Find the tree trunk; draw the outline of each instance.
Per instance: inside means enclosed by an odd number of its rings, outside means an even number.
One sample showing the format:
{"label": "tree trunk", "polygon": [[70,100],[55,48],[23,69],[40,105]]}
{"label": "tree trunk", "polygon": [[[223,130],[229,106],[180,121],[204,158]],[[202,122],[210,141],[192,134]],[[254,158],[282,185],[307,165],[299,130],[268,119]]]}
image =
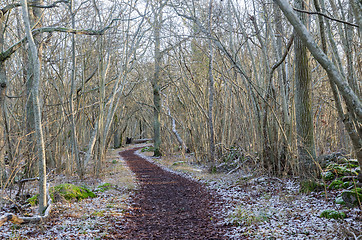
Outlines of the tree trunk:
{"label": "tree trunk", "polygon": [[[285,137],[283,137],[283,142],[278,164],[279,174],[281,174],[286,168],[287,159],[290,159],[291,155],[290,151],[291,139],[291,127],[290,114],[288,106],[287,89],[286,90],[287,82],[285,67],[285,63],[284,65],[283,62],[278,70],[278,80],[280,88],[281,102],[281,106],[282,112]],[[274,19],[276,31],[275,36],[276,34],[276,51],[278,60],[282,58],[282,38],[284,30],[283,30],[281,14],[280,10],[277,5],[273,4],[274,15]],[[285,50],[289,52],[289,49]]]}
{"label": "tree trunk", "polygon": [[45,148],[42,128],[41,115],[41,110],[39,98],[40,72],[40,61],[38,57],[38,53],[36,45],[33,37],[31,32],[30,23],[27,5],[27,0],[21,0],[23,17],[25,28],[26,35],[28,40],[31,60],[33,68],[33,86],[32,90],[34,113],[34,119],[36,138],[39,166],[39,204],[39,215],[42,215],[47,206],[46,185],[46,169]]}
{"label": "tree trunk", "polygon": [[[213,66],[213,49],[212,42],[211,38],[208,39],[209,55],[209,64],[208,75],[209,79],[208,84],[208,93],[209,97],[208,108],[208,120],[209,142],[209,160],[212,165],[215,165],[215,146],[213,117],[213,113],[214,91],[215,93],[214,87]],[[213,0],[210,0],[209,5],[209,34],[211,37],[212,29],[212,16]]]}
{"label": "tree trunk", "polygon": [[[70,123],[71,127],[71,132],[72,152],[72,156],[74,156],[74,159],[76,163],[78,176],[82,179],[84,175],[83,163],[80,158],[79,155],[79,149],[77,135],[76,130],[75,113],[74,104],[75,84],[76,77],[75,73],[76,69],[76,47],[75,49],[76,43],[75,34],[72,34],[71,39],[72,62],[71,75],[71,86],[69,98]],[[72,29],[75,29],[75,20],[74,5],[74,1],[71,1],[70,10],[72,26]]]}
{"label": "tree trunk", "polygon": [[359,25],[359,29],[360,38],[362,38],[362,4],[361,0],[350,0],[350,5],[351,3],[352,7],[357,23]]}
{"label": "tree trunk", "polygon": [[[35,128],[34,105],[33,101],[32,92],[34,79],[33,66],[32,60],[28,55],[24,55],[25,62],[27,63],[27,69],[28,70],[24,71],[26,79],[26,93],[27,98],[26,105],[26,120],[27,142],[28,153],[27,160],[27,166],[26,173],[27,177],[33,177],[37,175],[36,162],[34,162],[34,154],[33,156],[35,137],[34,138]],[[41,27],[41,21],[40,19],[42,14],[41,9],[37,8],[29,8],[29,19],[31,27]],[[34,40],[36,45],[38,49],[38,57],[41,65],[41,60],[42,48],[41,46],[42,34],[38,34],[40,35],[34,36]],[[40,5],[43,3],[43,0],[35,0],[33,4]]]}
{"label": "tree trunk", "polygon": [[117,115],[114,115],[113,126],[114,132],[113,139],[114,137],[113,141],[114,149],[117,149],[121,147],[120,128],[119,130],[119,126],[120,127],[118,122],[118,118]]}
{"label": "tree trunk", "polygon": [[160,88],[159,81],[160,83],[160,66],[161,62],[160,43],[160,30],[162,22],[162,8],[155,7],[154,27],[155,53],[155,58],[154,75],[152,84],[153,90],[154,112],[154,156],[161,156],[162,154],[160,149],[161,141],[161,135],[160,130],[161,126],[160,121],[161,101]]}
{"label": "tree trunk", "polygon": [[[5,107],[5,101],[7,85],[7,79],[6,75],[5,62],[1,61],[0,64],[0,122],[1,126],[5,126],[2,123],[2,117],[5,112],[4,113]],[[5,168],[5,149],[4,145],[5,147],[4,129],[0,128],[1,133],[0,134],[0,144],[1,148],[0,153],[0,187],[2,190],[3,186],[3,179],[4,181],[6,177]],[[0,16],[0,51],[2,51],[4,44],[3,23],[3,16]]]}
{"label": "tree trunk", "polygon": [[[315,167],[314,161],[315,157],[315,150],[312,111],[312,95],[311,82],[312,82],[309,64],[309,59],[306,47],[300,37],[297,35],[294,40],[295,62],[295,99],[296,121],[298,152],[300,171],[302,173],[312,174]],[[304,11],[305,7],[303,0],[295,0],[295,7]],[[306,23],[305,15],[299,14],[302,22]]]}

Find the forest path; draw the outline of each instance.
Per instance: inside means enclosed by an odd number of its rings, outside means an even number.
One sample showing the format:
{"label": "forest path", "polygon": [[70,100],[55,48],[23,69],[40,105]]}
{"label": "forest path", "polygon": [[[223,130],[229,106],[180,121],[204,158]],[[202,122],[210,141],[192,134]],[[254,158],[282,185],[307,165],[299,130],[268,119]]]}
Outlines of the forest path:
{"label": "forest path", "polygon": [[126,224],[119,236],[123,239],[210,239],[224,239],[223,234],[225,227],[214,224],[214,220],[211,216],[211,211],[215,211],[214,197],[200,184],[178,175],[164,170],[143,158],[135,154],[139,148],[119,152],[135,175],[140,183],[140,189],[134,194],[132,207],[126,217]]}

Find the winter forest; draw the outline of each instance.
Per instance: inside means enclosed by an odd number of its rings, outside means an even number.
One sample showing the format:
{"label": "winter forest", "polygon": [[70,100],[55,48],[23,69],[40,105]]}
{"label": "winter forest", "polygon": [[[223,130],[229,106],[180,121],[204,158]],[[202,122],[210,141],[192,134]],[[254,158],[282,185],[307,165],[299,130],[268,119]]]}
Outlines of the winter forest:
{"label": "winter forest", "polygon": [[362,238],[362,100],[362,0],[67,0],[0,0],[0,239],[358,239]]}

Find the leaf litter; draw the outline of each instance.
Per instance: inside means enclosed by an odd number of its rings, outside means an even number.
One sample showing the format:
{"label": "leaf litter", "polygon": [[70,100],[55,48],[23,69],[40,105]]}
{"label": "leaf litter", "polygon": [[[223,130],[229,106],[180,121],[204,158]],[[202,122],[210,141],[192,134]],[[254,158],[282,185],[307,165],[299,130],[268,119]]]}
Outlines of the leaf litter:
{"label": "leaf litter", "polygon": [[[362,221],[361,210],[357,208],[347,208],[334,202],[335,198],[340,194],[341,190],[328,190],[326,197],[324,192],[314,192],[307,194],[300,193],[300,187],[298,179],[288,178],[273,178],[248,174],[240,170],[231,174],[209,174],[206,168],[193,163],[191,157],[185,160],[185,156],[175,157],[152,158],[148,155],[148,160],[167,170],[203,184],[214,194],[221,210],[213,213],[218,225],[227,226],[224,239],[361,239],[362,231]],[[138,188],[134,175],[125,165],[124,161],[115,156],[120,150],[114,150],[107,162],[109,169],[102,180],[87,179],[82,183],[93,189],[102,184],[109,182],[115,187],[103,192],[97,192],[97,197],[92,199],[86,199],[79,202],[57,202],[48,221],[40,224],[17,225],[7,223],[0,227],[0,239],[113,239],[114,233],[125,227],[125,215],[130,214],[131,200]],[[320,213],[327,209],[342,211],[348,216],[344,219],[328,219],[320,217]],[[0,210],[0,216],[9,211],[6,203]],[[181,159],[184,163],[172,165],[172,163]],[[36,208],[32,207],[29,211],[36,214]],[[115,162],[120,165],[121,169],[114,167]],[[76,182],[78,181],[67,178],[67,182]],[[53,181],[64,181],[64,179],[53,179]]]}

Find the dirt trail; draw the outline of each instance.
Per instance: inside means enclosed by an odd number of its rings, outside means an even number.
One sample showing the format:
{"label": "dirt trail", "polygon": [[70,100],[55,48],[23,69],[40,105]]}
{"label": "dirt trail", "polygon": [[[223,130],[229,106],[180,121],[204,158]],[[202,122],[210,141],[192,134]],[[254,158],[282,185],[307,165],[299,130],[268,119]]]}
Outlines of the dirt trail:
{"label": "dirt trail", "polygon": [[126,223],[119,236],[114,236],[123,239],[194,239],[225,239],[223,236],[224,228],[213,223],[215,220],[211,217],[210,213],[215,206],[213,203],[215,199],[202,185],[180,176],[164,170],[157,166],[140,157],[135,154],[136,149],[132,149],[121,152],[120,154],[125,160],[140,182],[140,190],[137,191],[133,199],[133,205],[131,210],[126,216]]}

